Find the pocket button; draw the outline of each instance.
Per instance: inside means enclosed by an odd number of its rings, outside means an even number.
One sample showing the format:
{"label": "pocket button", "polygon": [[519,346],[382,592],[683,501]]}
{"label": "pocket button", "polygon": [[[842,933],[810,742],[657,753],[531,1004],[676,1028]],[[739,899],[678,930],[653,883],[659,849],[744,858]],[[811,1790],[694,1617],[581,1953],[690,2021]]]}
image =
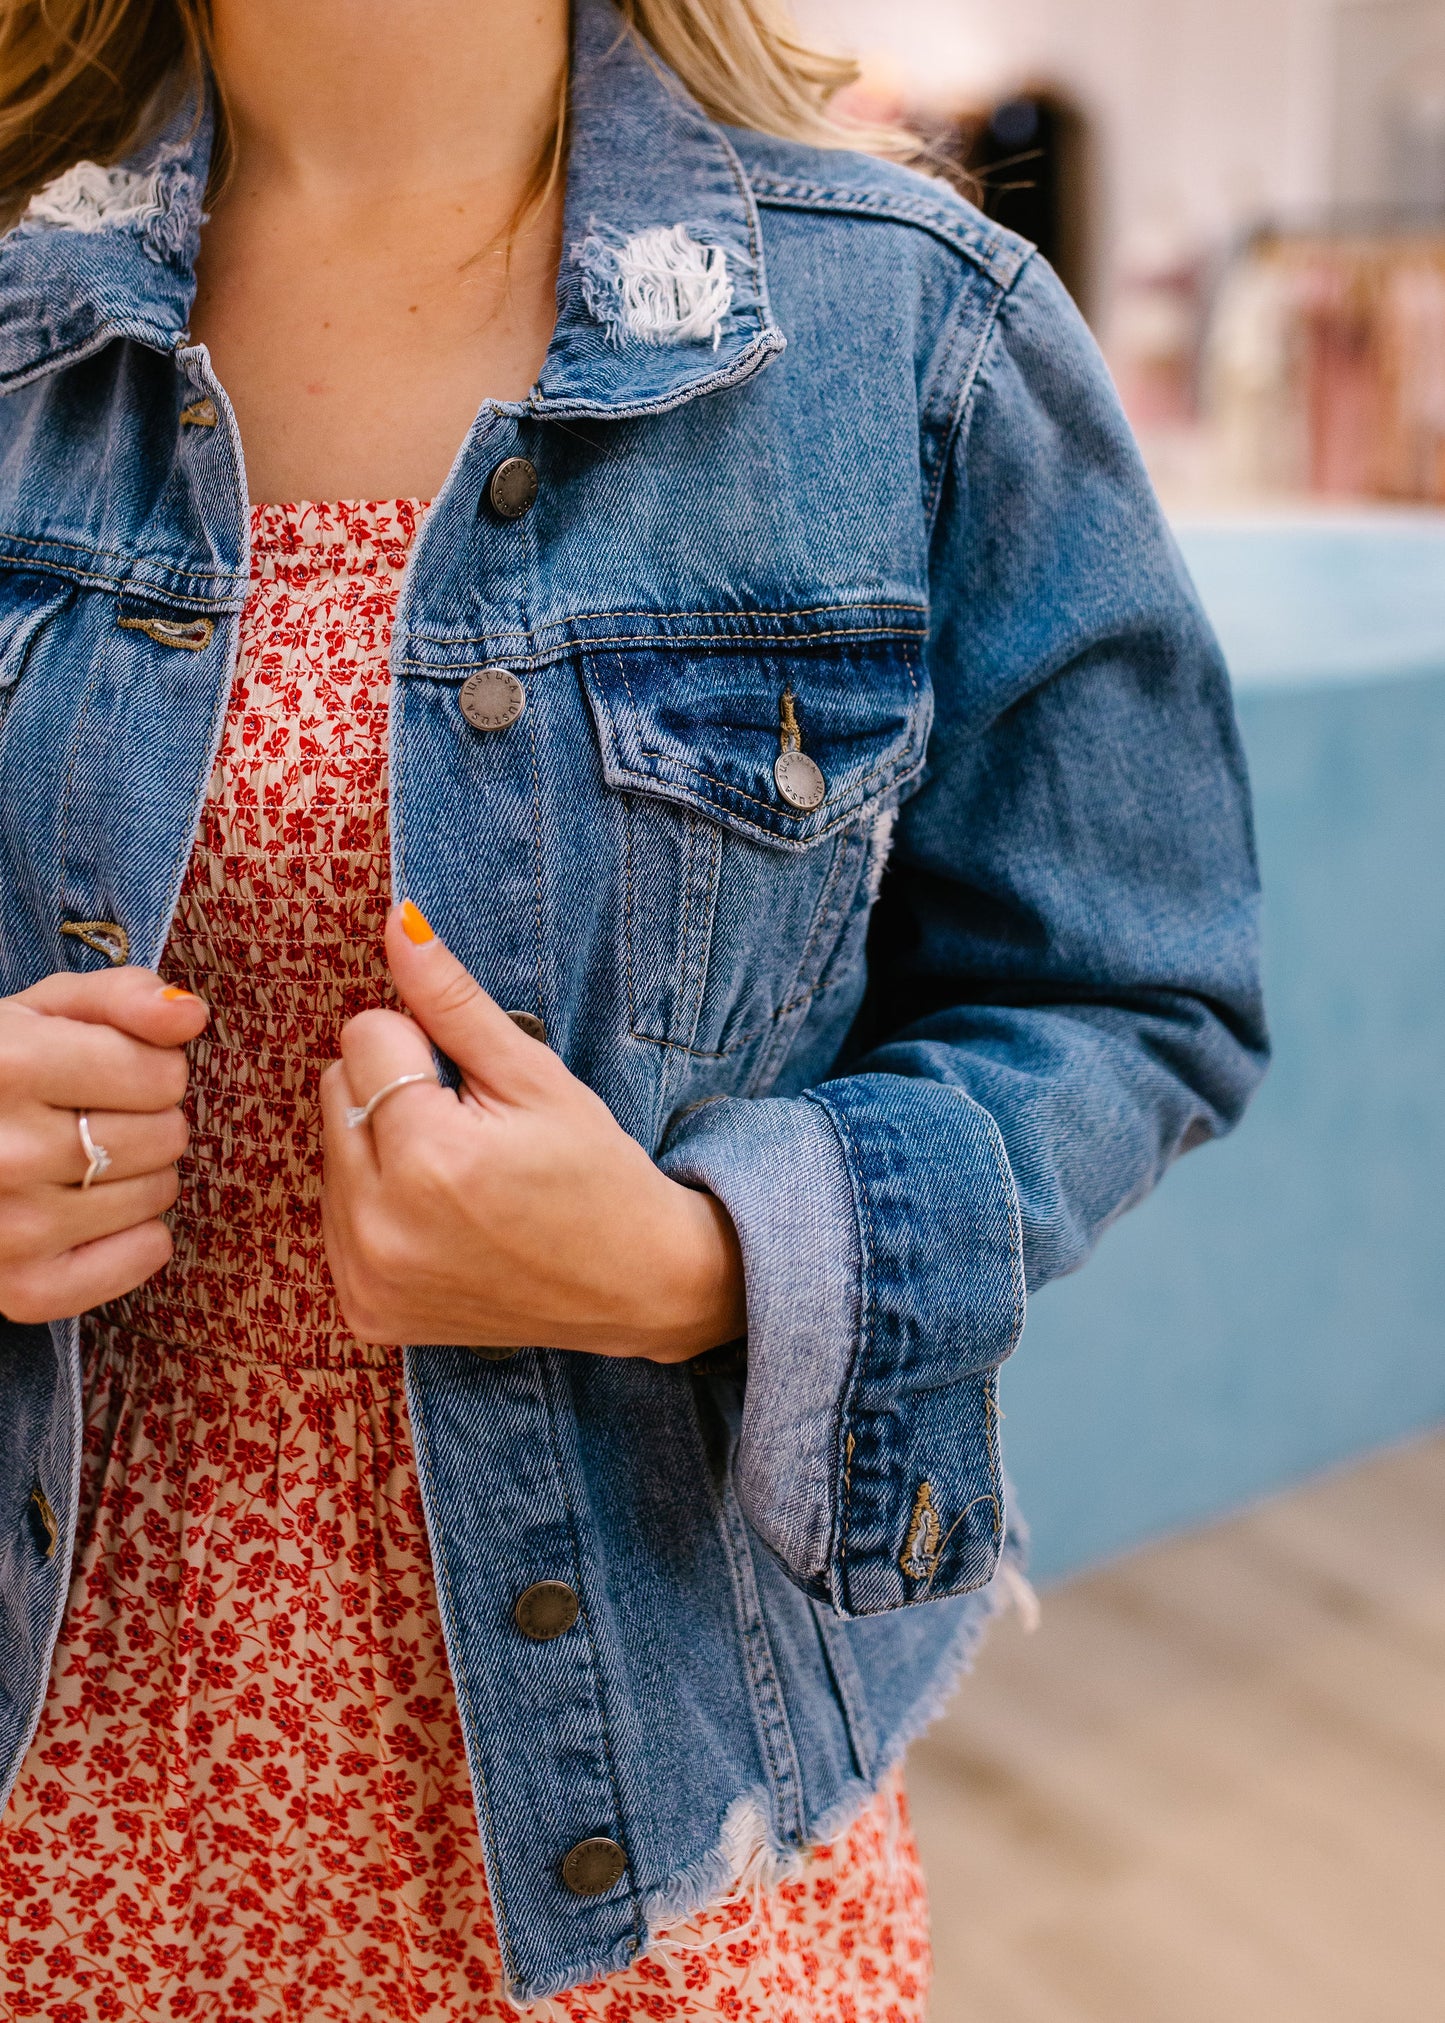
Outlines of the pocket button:
{"label": "pocket button", "polygon": [[774,764],[775,781],[782,799],[790,806],[802,812],[811,812],[821,805],[826,796],[826,781],[816,762],[800,750],[790,749],[781,752]]}
{"label": "pocket button", "polygon": [[480,732],[506,729],[519,718],[525,707],[525,691],[520,679],[508,669],[493,666],[481,669],[467,678],[460,689],[459,706],[467,722]]}

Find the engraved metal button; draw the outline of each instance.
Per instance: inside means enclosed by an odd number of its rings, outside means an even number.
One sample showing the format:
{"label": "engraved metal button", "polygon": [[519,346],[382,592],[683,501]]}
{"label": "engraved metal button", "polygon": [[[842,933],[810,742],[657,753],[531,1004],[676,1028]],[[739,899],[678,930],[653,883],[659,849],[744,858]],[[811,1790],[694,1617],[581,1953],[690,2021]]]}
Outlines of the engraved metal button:
{"label": "engraved metal button", "polygon": [[601,1895],[612,1888],[626,1871],[627,1858],[622,1848],[612,1839],[599,1837],[585,1840],[574,1846],[562,1863],[562,1880],[568,1889],[581,1896]]}
{"label": "engraved metal button", "polygon": [[536,1583],[524,1591],[515,1604],[513,1617],[521,1633],[535,1642],[547,1642],[564,1635],[577,1621],[580,1606],[578,1596],[569,1584],[549,1580]]}
{"label": "engraved metal button", "polygon": [[538,495],[539,479],[535,465],[526,457],[514,456],[506,459],[495,468],[489,481],[487,495],[492,510],[501,518],[509,521],[521,519],[530,511]]}
{"label": "engraved metal button", "polygon": [[525,691],[519,678],[506,668],[493,666],[483,668],[469,676],[460,688],[459,703],[464,718],[478,731],[504,730],[520,717],[526,705]]}
{"label": "engraved metal button", "polygon": [[547,1032],[544,1022],[534,1014],[521,1010],[509,1010],[506,1015],[518,1029],[529,1037],[543,1044],[547,1044]]}
{"label": "engraved metal button", "polygon": [[816,762],[802,751],[790,749],[779,753],[774,765],[775,780],[781,797],[788,805],[802,812],[811,812],[822,803],[826,795],[826,781]]}

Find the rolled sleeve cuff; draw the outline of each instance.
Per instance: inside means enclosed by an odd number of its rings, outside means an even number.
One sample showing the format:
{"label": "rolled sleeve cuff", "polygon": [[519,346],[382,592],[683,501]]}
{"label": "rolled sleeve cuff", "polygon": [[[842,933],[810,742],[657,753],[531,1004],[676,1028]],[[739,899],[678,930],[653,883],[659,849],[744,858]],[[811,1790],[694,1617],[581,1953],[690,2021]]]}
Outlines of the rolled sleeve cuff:
{"label": "rolled sleeve cuff", "polygon": [[959,1089],[888,1075],[861,1075],[791,1099],[721,1099],[683,1118],[661,1160],[671,1177],[707,1189],[725,1204],[739,1233],[748,1293],[748,1378],[734,1475],[740,1503],[754,1530],[800,1586],[846,1615],[867,1615],[983,1586],[995,1571],[1005,1530],[997,1429],[996,1370],[1023,1328],[1024,1295],[1018,1202],[997,1126]]}

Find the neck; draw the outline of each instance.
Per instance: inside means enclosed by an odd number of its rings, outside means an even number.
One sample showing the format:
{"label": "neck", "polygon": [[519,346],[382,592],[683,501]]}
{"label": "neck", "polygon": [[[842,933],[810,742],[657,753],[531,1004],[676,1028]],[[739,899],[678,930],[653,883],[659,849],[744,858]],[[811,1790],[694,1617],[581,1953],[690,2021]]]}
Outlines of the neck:
{"label": "neck", "polygon": [[505,210],[530,184],[557,118],[567,63],[569,0],[302,0],[211,0],[213,63],[235,135],[238,181],[288,186],[296,197],[321,204],[436,197],[452,190],[486,194]]}

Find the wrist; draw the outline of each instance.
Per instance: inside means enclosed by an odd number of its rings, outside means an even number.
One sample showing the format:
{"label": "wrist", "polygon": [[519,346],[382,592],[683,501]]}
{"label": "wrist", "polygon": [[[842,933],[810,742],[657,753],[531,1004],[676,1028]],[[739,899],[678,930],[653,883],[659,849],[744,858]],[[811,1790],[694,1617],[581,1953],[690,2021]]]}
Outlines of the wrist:
{"label": "wrist", "polygon": [[640,1352],[658,1362],[683,1362],[744,1335],[747,1324],[744,1271],[738,1235],[727,1210],[714,1195],[668,1180],[676,1228],[669,1246],[660,1310],[653,1310],[642,1333],[648,1345]]}

